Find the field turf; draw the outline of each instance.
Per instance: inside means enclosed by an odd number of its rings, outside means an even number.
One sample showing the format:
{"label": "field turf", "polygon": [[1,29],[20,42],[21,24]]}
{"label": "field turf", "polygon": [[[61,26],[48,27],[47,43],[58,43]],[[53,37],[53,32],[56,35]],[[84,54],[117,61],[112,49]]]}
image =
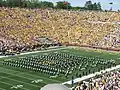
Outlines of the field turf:
{"label": "field turf", "polygon": [[[9,66],[2,65],[2,63],[1,63],[3,60],[7,60],[8,58],[1,58],[0,61],[0,90],[40,90],[40,88],[47,84],[54,83],[62,83],[66,81],[71,80],[71,77],[76,74],[74,73],[71,75],[70,75],[66,78],[63,76],[55,78],[48,78],[50,77],[49,75],[38,72],[37,72],[30,70],[23,69]],[[58,47],[58,50],[51,49],[51,51],[40,52],[38,53],[33,54],[21,55],[9,57],[9,60],[10,59],[15,58],[22,57],[26,57],[26,56],[28,57],[32,55],[39,55],[45,53],[55,53],[53,52],[65,53],[72,54],[78,56],[93,57],[97,57],[102,58],[107,60],[114,59],[116,63],[116,64],[120,64],[120,54],[118,53],[110,52],[112,53],[108,52],[98,52],[91,50],[85,51],[87,50],[81,49],[74,49],[68,48],[60,49],[60,51]],[[19,89],[20,88],[16,89],[11,89],[12,86],[16,86],[17,85],[23,85],[23,87]],[[37,83],[30,83],[34,80],[38,80],[39,79],[44,81]],[[96,69],[93,70],[96,71],[97,71],[97,67]],[[77,70],[74,72],[78,72]]]}

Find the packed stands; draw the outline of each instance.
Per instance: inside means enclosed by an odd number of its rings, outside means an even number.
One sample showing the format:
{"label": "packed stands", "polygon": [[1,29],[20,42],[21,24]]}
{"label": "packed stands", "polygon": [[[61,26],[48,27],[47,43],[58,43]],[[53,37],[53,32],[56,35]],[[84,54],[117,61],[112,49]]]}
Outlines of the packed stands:
{"label": "packed stands", "polygon": [[75,90],[120,90],[120,71],[118,70],[117,70],[110,72],[106,72],[106,73],[95,77],[90,79],[91,80],[80,82],[78,84],[75,88]]}
{"label": "packed stands", "polygon": [[[2,35],[2,37],[0,37],[0,45],[7,51],[23,51],[27,50],[34,49],[37,47],[40,47],[45,44],[38,41],[42,37],[48,38],[52,38],[53,42],[58,42],[62,44],[69,45],[76,45],[91,46],[109,48],[119,48],[120,46],[119,28],[120,26],[118,22],[120,21],[120,12],[107,12],[97,11],[99,12],[93,11],[74,11],[46,9],[34,9],[16,8],[10,8],[0,7],[0,35]],[[57,45],[54,43],[53,43],[53,44]]]}

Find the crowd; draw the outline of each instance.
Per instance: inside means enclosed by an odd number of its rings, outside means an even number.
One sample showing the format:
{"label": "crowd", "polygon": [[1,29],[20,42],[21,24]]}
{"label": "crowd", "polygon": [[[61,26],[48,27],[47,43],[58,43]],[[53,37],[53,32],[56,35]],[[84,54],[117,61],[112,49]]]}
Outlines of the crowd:
{"label": "crowd", "polygon": [[75,89],[76,90],[120,90],[120,71],[119,70],[115,70],[117,71],[107,72],[104,74],[100,75],[95,78],[90,79],[89,81],[85,81],[78,83],[78,84]]}
{"label": "crowd", "polygon": [[[120,46],[120,41],[119,33],[116,33],[116,30],[118,30],[120,26],[118,22],[120,21],[120,12],[112,12],[92,11],[73,11],[46,9],[35,9],[15,8],[10,8],[0,7],[0,36],[3,35],[0,38],[0,46],[3,47],[2,50],[6,48],[8,50],[15,50],[19,49],[23,50],[25,46],[27,48],[32,48],[36,46],[40,47],[42,43],[39,42],[39,37],[44,37],[51,38],[56,41],[63,44],[68,44],[87,45],[103,47],[110,47],[119,48]],[[114,36],[110,36],[113,35],[114,33]]]}

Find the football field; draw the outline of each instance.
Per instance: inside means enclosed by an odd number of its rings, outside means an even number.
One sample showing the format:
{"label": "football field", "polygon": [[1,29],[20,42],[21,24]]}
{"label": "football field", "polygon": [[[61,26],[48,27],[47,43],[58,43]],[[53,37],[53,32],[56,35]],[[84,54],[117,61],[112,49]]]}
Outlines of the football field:
{"label": "football field", "polygon": [[115,66],[120,64],[120,57],[119,53],[109,52],[101,52],[90,50],[79,49],[67,48],[59,48],[55,49],[52,49],[44,51],[34,53],[30,53],[21,55],[8,57],[2,58],[0,60],[0,90],[40,90],[40,88],[47,84],[56,83],[62,83],[66,81],[71,80],[72,76],[75,78],[81,77],[88,74],[92,73],[108,68]]}

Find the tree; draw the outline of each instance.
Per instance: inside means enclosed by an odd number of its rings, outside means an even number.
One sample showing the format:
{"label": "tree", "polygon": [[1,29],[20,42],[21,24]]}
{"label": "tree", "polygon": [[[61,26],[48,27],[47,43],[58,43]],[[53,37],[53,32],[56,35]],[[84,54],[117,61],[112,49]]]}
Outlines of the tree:
{"label": "tree", "polygon": [[7,7],[8,5],[7,6],[7,1],[3,0],[2,2],[2,6]]}
{"label": "tree", "polygon": [[[45,1],[35,0],[0,0],[0,7],[4,6],[5,7],[15,7],[30,8],[52,8],[61,9],[65,9],[80,10],[102,10],[101,7],[100,1],[99,3],[95,3],[93,5],[91,0],[87,1],[86,2],[84,7],[72,7],[70,3],[66,1],[61,1],[57,2],[55,6],[54,5],[52,2]],[[109,3],[112,4],[114,3]]]}
{"label": "tree", "polygon": [[6,0],[7,6],[10,7],[15,7],[15,3],[14,0]]}
{"label": "tree", "polygon": [[93,6],[93,10],[98,10],[98,7],[96,3],[94,3]]}
{"label": "tree", "polygon": [[92,1],[88,1],[86,2],[84,7],[88,10],[102,10],[101,7],[101,6],[100,2],[92,4]]}
{"label": "tree", "polygon": [[4,0],[0,0],[0,7],[2,7],[3,1]]}
{"label": "tree", "polygon": [[97,10],[102,10],[100,2],[98,2],[97,5]]}
{"label": "tree", "polygon": [[81,7],[72,7],[72,10],[80,10]]}
{"label": "tree", "polygon": [[45,8],[53,8],[54,6],[52,2],[50,2],[44,1],[43,4]]}
{"label": "tree", "polygon": [[26,8],[27,6],[28,1],[24,0],[22,6],[20,7]]}
{"label": "tree", "polygon": [[32,3],[30,1],[26,1],[28,2],[25,4],[27,4],[27,8],[32,8]]}
{"label": "tree", "polygon": [[59,9],[71,9],[71,4],[69,2],[65,1],[61,1],[57,2],[56,8]]}
{"label": "tree", "polygon": [[6,0],[6,3],[8,7],[21,7],[23,3],[23,0]]}
{"label": "tree", "polygon": [[89,9],[87,10],[92,10],[93,8],[93,6],[92,1],[86,1],[85,6],[85,8]]}
{"label": "tree", "polygon": [[0,0],[0,6],[3,7],[1,6],[8,7],[17,7],[30,8],[53,8],[54,6],[52,2],[42,1],[44,2],[37,0]]}
{"label": "tree", "polygon": [[53,8],[54,6],[52,2],[42,1],[38,4],[39,8]]}
{"label": "tree", "polygon": [[15,4],[16,3],[15,5],[18,7],[21,7],[23,3],[23,0],[15,0]]}
{"label": "tree", "polygon": [[38,8],[39,4],[38,6],[39,2],[39,0],[31,0],[30,3],[30,7],[33,8]]}

